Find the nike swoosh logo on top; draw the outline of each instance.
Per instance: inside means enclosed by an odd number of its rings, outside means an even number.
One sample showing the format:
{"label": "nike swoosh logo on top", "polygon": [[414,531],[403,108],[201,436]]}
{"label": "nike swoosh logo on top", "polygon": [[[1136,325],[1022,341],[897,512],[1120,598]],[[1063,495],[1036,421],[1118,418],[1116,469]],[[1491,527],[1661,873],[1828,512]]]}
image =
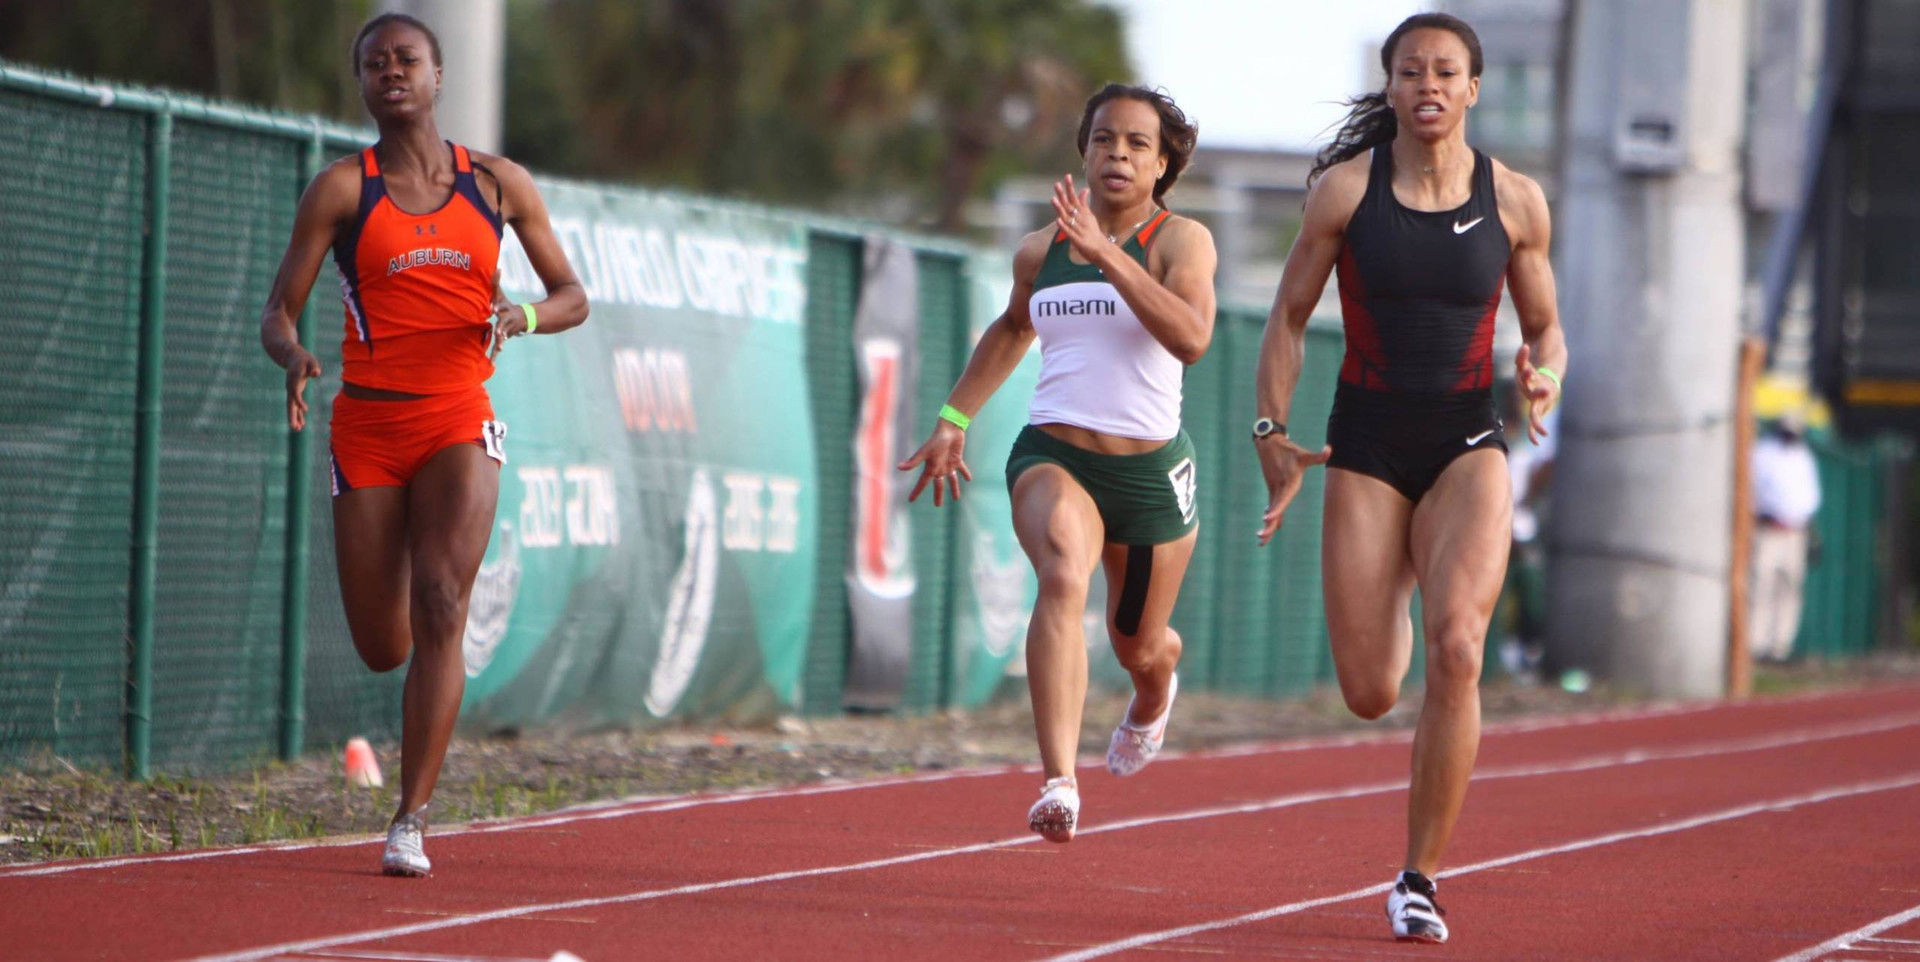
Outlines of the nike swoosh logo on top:
{"label": "nike swoosh logo on top", "polygon": [[1462,234],[1471,229],[1483,220],[1483,216],[1463,224],[1456,221],[1453,226],[1453,232],[1456,234]]}
{"label": "nike swoosh logo on top", "polygon": [[1478,434],[1471,436],[1466,439],[1466,444],[1470,447],[1477,444],[1494,433],[1491,429]]}

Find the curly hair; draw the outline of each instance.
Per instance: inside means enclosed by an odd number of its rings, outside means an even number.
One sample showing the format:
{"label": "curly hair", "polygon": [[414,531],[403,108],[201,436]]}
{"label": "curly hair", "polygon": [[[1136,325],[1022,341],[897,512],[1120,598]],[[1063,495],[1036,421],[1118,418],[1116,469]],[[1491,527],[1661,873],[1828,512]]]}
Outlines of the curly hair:
{"label": "curly hair", "polygon": [[1089,142],[1095,113],[1103,105],[1115,99],[1124,98],[1144,103],[1154,108],[1160,119],[1160,154],[1167,159],[1167,169],[1154,183],[1152,197],[1159,204],[1189,164],[1197,144],[1198,124],[1184,113],[1163,89],[1110,83],[1088,99],[1077,136],[1077,148],[1084,159]]}
{"label": "curly hair", "polygon": [[[1391,142],[1397,134],[1397,119],[1382,89],[1345,102],[1350,109],[1333,141],[1319,152],[1307,180],[1309,186],[1327,169],[1363,153],[1376,146]],[[1470,60],[1470,77],[1480,77],[1484,66],[1482,50],[1478,36],[1466,22],[1457,17],[1442,13],[1425,13],[1407,17],[1388,35],[1380,51],[1381,66],[1390,78],[1392,74],[1392,56],[1399,41],[1410,31],[1425,28],[1448,30],[1459,37],[1468,49]]]}

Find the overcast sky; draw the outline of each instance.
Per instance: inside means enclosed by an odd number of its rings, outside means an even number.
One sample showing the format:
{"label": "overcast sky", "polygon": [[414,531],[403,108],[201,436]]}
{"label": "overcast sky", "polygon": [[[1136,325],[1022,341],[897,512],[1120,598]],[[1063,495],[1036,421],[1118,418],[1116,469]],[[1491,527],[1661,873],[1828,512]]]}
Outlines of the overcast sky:
{"label": "overcast sky", "polygon": [[1133,62],[1144,82],[1165,87],[1185,111],[1199,120],[1203,143],[1225,146],[1300,148],[1322,140],[1322,131],[1345,115],[1338,102],[1363,90],[1365,62],[1374,59],[1387,33],[1407,15],[1436,6],[1431,0],[1104,0],[1128,12],[1128,42]]}

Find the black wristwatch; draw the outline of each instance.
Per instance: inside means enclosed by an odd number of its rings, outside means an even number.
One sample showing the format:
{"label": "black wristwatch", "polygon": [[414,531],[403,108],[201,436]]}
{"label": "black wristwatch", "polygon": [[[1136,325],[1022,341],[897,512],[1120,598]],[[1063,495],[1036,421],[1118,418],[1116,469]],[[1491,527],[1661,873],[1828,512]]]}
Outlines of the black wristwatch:
{"label": "black wristwatch", "polygon": [[1265,417],[1260,417],[1253,424],[1253,439],[1257,441],[1273,435],[1287,437],[1287,428],[1284,423]]}

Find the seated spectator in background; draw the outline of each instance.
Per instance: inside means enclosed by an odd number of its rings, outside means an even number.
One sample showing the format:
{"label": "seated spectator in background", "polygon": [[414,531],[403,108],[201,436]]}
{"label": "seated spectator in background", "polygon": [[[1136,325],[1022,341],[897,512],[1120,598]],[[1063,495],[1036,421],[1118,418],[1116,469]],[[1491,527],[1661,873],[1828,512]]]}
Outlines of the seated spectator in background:
{"label": "seated spectator in background", "polygon": [[1809,526],[1820,504],[1821,492],[1815,457],[1804,440],[1805,427],[1798,414],[1788,412],[1756,443],[1752,453],[1754,502],[1757,519],[1752,549],[1750,649],[1755,660],[1780,662],[1789,659],[1800,624],[1803,591],[1809,555]]}

